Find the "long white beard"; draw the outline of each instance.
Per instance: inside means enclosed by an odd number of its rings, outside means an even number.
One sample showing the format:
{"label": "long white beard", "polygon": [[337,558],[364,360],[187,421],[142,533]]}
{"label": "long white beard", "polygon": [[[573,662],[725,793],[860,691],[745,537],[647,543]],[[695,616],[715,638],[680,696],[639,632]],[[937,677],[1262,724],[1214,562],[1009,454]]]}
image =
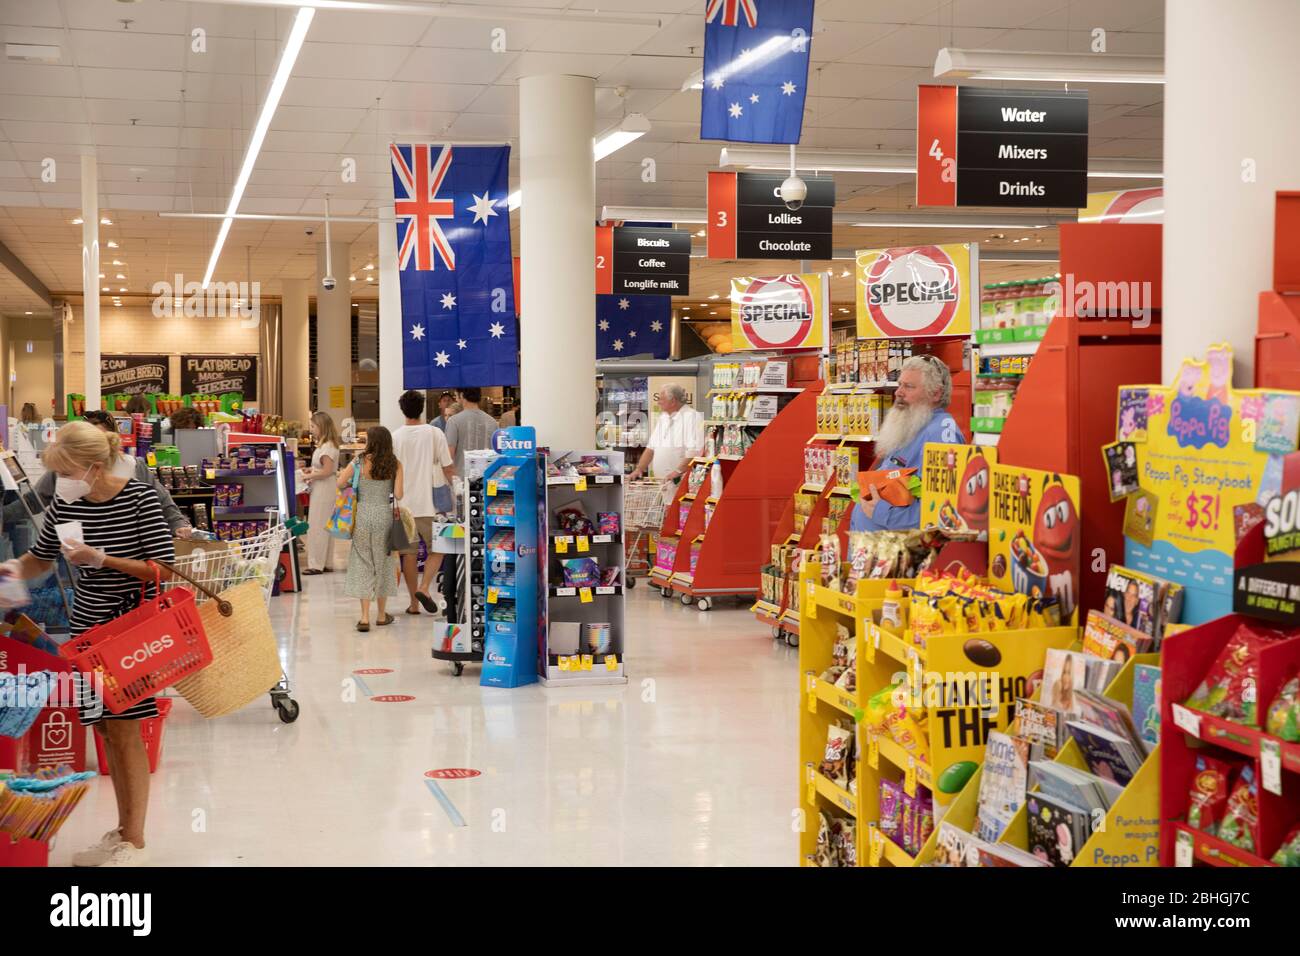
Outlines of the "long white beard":
{"label": "long white beard", "polygon": [[[911,443],[929,422],[934,414],[934,409],[924,405],[913,405],[906,407],[895,405],[888,412],[876,437],[875,450],[877,455],[883,462],[886,457]],[[917,464],[909,462],[909,467]]]}

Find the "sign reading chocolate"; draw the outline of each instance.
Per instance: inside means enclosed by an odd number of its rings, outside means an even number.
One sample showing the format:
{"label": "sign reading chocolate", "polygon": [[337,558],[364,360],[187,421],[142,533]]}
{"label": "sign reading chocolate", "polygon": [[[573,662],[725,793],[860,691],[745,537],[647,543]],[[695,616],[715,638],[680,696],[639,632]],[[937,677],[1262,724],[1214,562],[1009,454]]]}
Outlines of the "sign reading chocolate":
{"label": "sign reading chocolate", "polygon": [[832,257],[832,236],[835,188],[830,176],[804,176],[808,194],[797,209],[789,209],[779,193],[787,174],[715,171],[709,173],[707,195],[707,254],[709,258],[738,259],[828,259]]}
{"label": "sign reading chocolate", "polygon": [[997,462],[996,448],[961,444],[926,443],[923,453],[921,503],[923,523],[928,527],[937,527],[947,532],[988,531],[991,479],[991,466]]}
{"label": "sign reading chocolate", "polygon": [[1075,623],[1081,580],[1081,528],[1079,506],[1079,482],[1078,477],[994,463],[990,468],[992,483],[989,530],[990,558],[990,580],[998,587],[1040,597],[1055,597],[1060,603],[1062,622]]}
{"label": "sign reading chocolate", "polygon": [[823,273],[791,274],[765,278],[745,277],[732,279],[731,296],[733,340],[737,349],[781,349],[820,348],[826,343],[829,320],[829,295],[827,274]]}
{"label": "sign reading chocolate", "polygon": [[977,244],[955,244],[857,251],[857,333],[859,338],[913,337],[968,334],[976,324],[979,305],[979,260]]}

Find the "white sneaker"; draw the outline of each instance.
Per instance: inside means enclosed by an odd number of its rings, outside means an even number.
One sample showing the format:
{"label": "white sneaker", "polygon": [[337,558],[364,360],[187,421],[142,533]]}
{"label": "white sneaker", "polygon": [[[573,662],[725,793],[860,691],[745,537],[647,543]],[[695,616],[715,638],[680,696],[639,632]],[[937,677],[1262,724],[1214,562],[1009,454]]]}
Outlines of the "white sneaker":
{"label": "white sneaker", "polygon": [[138,848],[132,843],[124,841],[118,843],[113,849],[105,862],[100,864],[101,868],[122,867],[139,867],[147,865],[149,856],[147,848]]}
{"label": "white sneaker", "polygon": [[105,834],[99,843],[75,854],[72,859],[72,866],[77,867],[97,867],[105,863],[116,846],[122,842],[120,830],[115,829]]}

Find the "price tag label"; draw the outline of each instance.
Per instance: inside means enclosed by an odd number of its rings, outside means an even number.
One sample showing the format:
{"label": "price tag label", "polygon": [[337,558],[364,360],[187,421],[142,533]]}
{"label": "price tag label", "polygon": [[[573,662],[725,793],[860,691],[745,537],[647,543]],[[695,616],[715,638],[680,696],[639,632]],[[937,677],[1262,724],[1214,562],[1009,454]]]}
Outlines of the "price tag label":
{"label": "price tag label", "polygon": [[579,535],[576,539],[577,552],[584,553],[590,551],[590,542],[588,536],[583,535]]}
{"label": "price tag label", "polygon": [[905,793],[909,796],[915,796],[917,783],[917,772],[916,761],[914,757],[909,757],[904,779],[904,787]]}
{"label": "price tag label", "polygon": [[487,604],[496,604],[498,600],[498,589],[495,587],[489,587],[487,591]]}
{"label": "price tag label", "polygon": [[884,839],[883,835],[875,824],[871,824],[869,831],[869,865],[875,867],[879,866],[884,853]]}
{"label": "price tag label", "polygon": [[155,453],[151,450],[146,457],[147,465],[150,467],[157,467],[157,459]]}
{"label": "price tag label", "polygon": [[1194,860],[1194,839],[1191,834],[1180,830],[1177,835],[1175,849],[1175,867],[1192,867]]}
{"label": "price tag label", "polygon": [[585,476],[579,476],[575,483],[575,491],[582,492],[587,489],[587,480]]}
{"label": "price tag label", "polygon": [[567,553],[569,540],[567,537],[557,537],[554,542],[554,549],[556,553],[561,554]]}
{"label": "price tag label", "polygon": [[806,802],[810,805],[816,806],[816,788],[814,783],[808,783],[806,790]]}
{"label": "price tag label", "polygon": [[581,658],[581,669],[584,671],[590,671],[593,669],[594,661],[594,656],[589,654],[584,654]]}
{"label": "price tag label", "polygon": [[877,734],[871,733],[868,740],[868,753],[867,758],[868,766],[872,769],[879,769],[879,738]]}
{"label": "price tag label", "polygon": [[595,482],[598,484],[612,484],[614,480],[614,475],[600,475],[595,477]]}
{"label": "price tag label", "polygon": [[609,654],[605,658],[605,665],[608,671],[617,671],[618,667],[618,662],[617,655]]}
{"label": "price tag label", "polygon": [[864,648],[864,653],[867,663],[874,663],[878,644],[878,634],[874,624],[869,619],[863,619],[861,626],[863,634],[865,635]]}
{"label": "price tag label", "polygon": [[1277,795],[1282,795],[1281,765],[1281,747],[1279,742],[1275,740],[1262,738],[1260,743],[1262,782],[1264,789]]}
{"label": "price tag label", "polygon": [[1200,716],[1182,705],[1175,703],[1172,707],[1173,718],[1176,726],[1199,739],[1201,735]]}
{"label": "price tag label", "polygon": [[814,581],[809,581],[808,584],[807,593],[809,598],[815,598],[816,590],[816,585]]}
{"label": "price tag label", "polygon": [[584,587],[579,590],[579,594],[581,603],[586,604],[592,603],[593,599],[592,590],[590,587]]}
{"label": "price tag label", "polygon": [[486,492],[487,496],[492,497],[497,495],[497,480],[488,480],[486,488]]}
{"label": "price tag label", "polygon": [[817,697],[815,693],[815,685],[810,688],[807,697],[807,708],[810,713],[816,713],[817,709]]}

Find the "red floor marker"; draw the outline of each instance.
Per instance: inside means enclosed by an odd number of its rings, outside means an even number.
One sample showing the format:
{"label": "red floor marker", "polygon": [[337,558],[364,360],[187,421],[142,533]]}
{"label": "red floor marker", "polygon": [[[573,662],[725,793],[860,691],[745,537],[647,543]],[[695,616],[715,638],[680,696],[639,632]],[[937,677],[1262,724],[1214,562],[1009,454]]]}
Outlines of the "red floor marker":
{"label": "red floor marker", "polygon": [[370,700],[378,702],[407,702],[415,700],[415,697],[410,695],[379,695],[370,698]]}
{"label": "red floor marker", "polygon": [[367,668],[363,669],[357,669],[352,673],[359,675],[376,675],[394,673],[393,669],[385,668]]}
{"label": "red floor marker", "polygon": [[429,778],[438,779],[463,779],[475,777],[481,775],[481,771],[475,769],[463,768],[441,768],[426,772],[425,776]]}

